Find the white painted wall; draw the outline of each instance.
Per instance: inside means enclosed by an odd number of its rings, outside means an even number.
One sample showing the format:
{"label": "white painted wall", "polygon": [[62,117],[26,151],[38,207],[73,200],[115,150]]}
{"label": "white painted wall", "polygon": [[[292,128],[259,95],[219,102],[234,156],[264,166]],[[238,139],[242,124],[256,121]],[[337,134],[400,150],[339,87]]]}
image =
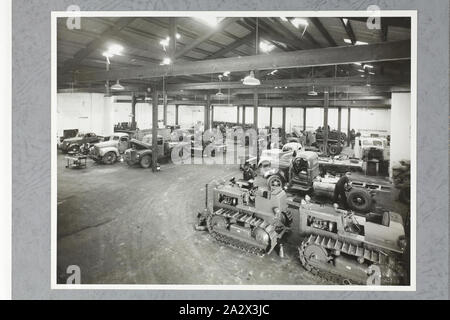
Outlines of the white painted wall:
{"label": "white painted wall", "polygon": [[[58,114],[58,135],[61,135],[64,129],[78,129],[82,131],[92,131],[102,135],[112,134],[114,124],[130,121],[131,103],[122,103],[112,102],[118,99],[130,99],[129,96],[110,98],[105,98],[103,94],[79,93],[59,93],[57,110]],[[370,131],[389,135],[391,124],[391,110],[357,109],[351,109],[351,128],[361,132]],[[179,123],[182,128],[192,127],[198,122],[203,122],[204,116],[204,106],[185,106],[179,105]],[[136,103],[136,119],[139,129],[150,129],[152,125],[152,116],[151,103]],[[294,126],[303,126],[303,108],[286,108],[286,128],[289,133]],[[307,108],[307,130],[313,130],[323,125],[323,108]],[[214,106],[214,121],[236,122],[236,107],[226,107]],[[270,111],[269,107],[260,107],[258,111],[258,123],[261,128],[268,126]],[[282,127],[282,107],[273,107],[273,127]],[[337,121],[338,113],[337,109],[329,109],[329,124],[332,129],[337,129]],[[175,124],[175,106],[169,104],[167,117],[169,125]],[[249,106],[246,110],[246,124],[253,124],[253,107]],[[342,131],[347,132],[347,108],[342,108]],[[159,105],[159,121],[163,120],[163,106]],[[240,119],[242,123],[242,106]]]}
{"label": "white painted wall", "polygon": [[103,94],[81,93],[59,93],[57,96],[57,134],[62,136],[63,130],[70,129],[77,129],[83,132],[91,131],[101,135],[107,135],[113,132],[113,116],[112,97],[107,97],[105,98]]}
{"label": "white painted wall", "polygon": [[411,160],[411,97],[410,93],[392,93],[391,120],[391,134],[390,157],[390,168],[398,164],[400,160]]}

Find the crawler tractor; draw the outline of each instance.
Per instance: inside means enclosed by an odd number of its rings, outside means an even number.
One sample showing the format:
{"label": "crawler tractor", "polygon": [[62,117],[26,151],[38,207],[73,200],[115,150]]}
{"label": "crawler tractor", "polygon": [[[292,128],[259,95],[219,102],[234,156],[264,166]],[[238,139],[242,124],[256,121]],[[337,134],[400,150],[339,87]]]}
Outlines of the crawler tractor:
{"label": "crawler tractor", "polygon": [[298,245],[299,260],[303,267],[310,272],[338,284],[371,285],[397,285],[406,284],[402,258],[407,244],[401,216],[394,212],[372,213],[361,215],[341,209],[310,203],[307,196],[300,201],[295,198],[288,198],[283,189],[271,190],[253,187],[252,183],[236,182],[232,179],[229,183],[222,183],[213,189],[213,203],[211,211],[208,205],[208,184],[206,188],[205,210],[198,214],[197,230],[207,230],[214,239],[227,245],[258,255],[270,254],[278,244],[281,257],[282,245],[287,241]]}
{"label": "crawler tractor", "polygon": [[282,189],[271,192],[268,189],[253,187],[252,183],[242,182],[235,182],[233,178],[229,183],[222,184],[213,188],[213,203],[212,212],[208,208],[208,186],[206,189],[206,207],[203,213],[199,213],[199,222],[197,229],[202,228],[207,229],[211,236],[216,240],[227,245],[258,255],[270,254],[279,242],[282,237],[289,229],[292,219],[287,209],[286,194]]}
{"label": "crawler tractor", "polygon": [[364,285],[368,284],[395,285],[403,284],[405,274],[402,264],[401,257],[406,247],[405,233],[401,216],[393,212],[385,212],[381,214],[370,213],[364,216],[357,215],[352,212],[330,207],[319,206],[304,200],[300,203],[288,200],[290,210],[299,213],[299,220],[293,228],[293,232],[298,232],[303,239],[298,249],[300,261],[306,270],[338,283]]}

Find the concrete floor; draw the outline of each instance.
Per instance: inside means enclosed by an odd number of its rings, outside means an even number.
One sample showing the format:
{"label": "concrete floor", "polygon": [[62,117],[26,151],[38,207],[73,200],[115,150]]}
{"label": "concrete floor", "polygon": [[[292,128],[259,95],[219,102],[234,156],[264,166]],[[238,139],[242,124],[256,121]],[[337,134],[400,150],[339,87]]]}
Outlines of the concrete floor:
{"label": "concrete floor", "polygon": [[65,169],[66,161],[63,154],[58,153],[57,271],[58,283],[65,283],[67,277],[66,268],[70,265],[78,265],[81,270],[81,283],[86,284],[216,284],[239,285],[259,284],[276,285],[309,284],[331,284],[305,271],[298,260],[295,246],[286,246],[285,251],[288,258],[282,259],[275,253],[262,258],[223,246],[212,240],[207,233],[194,231],[193,227],[197,212],[203,209],[205,184],[214,180],[226,179],[243,175],[236,165],[207,166],[166,164],[161,166],[161,172],[156,173],[139,167],[130,167],[120,162],[113,165],[101,165],[89,160],[86,169]]}

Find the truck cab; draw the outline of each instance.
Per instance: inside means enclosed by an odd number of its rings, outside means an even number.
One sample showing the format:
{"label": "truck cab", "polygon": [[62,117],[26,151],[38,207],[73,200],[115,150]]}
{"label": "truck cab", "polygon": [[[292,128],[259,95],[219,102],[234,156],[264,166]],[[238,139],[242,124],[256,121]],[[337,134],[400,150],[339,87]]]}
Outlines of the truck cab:
{"label": "truck cab", "polygon": [[387,161],[390,157],[390,150],[387,139],[382,137],[366,137],[362,136],[355,139],[355,144],[354,153],[355,157],[364,160],[376,159],[381,161],[383,160]]}
{"label": "truck cab", "polygon": [[122,154],[129,148],[130,138],[127,133],[117,132],[112,135],[105,141],[95,144],[88,156],[97,162],[101,162],[105,164],[111,164],[115,163],[120,156]]}
{"label": "truck cab", "polygon": [[[128,165],[131,166],[139,163],[142,168],[150,168],[152,161],[153,151],[154,149],[152,143],[152,136],[153,135],[149,134],[143,137],[142,141],[131,139],[130,143],[130,147],[125,151],[125,159]],[[170,156],[170,147],[169,142],[165,140],[163,136],[158,135],[157,139],[157,143],[158,159],[164,158]]]}

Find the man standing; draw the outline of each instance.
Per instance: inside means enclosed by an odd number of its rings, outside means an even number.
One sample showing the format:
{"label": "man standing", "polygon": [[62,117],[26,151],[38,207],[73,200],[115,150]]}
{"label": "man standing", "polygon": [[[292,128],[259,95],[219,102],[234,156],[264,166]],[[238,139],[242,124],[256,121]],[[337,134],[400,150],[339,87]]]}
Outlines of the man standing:
{"label": "man standing", "polygon": [[350,134],[351,147],[353,151],[355,144],[355,140],[356,136],[355,131],[354,129],[351,129]]}
{"label": "man standing", "polygon": [[350,172],[346,172],[338,181],[335,186],[333,199],[333,203],[340,203],[345,208],[347,208],[347,200],[345,192],[348,185],[351,183],[349,177],[350,179],[351,174]]}

